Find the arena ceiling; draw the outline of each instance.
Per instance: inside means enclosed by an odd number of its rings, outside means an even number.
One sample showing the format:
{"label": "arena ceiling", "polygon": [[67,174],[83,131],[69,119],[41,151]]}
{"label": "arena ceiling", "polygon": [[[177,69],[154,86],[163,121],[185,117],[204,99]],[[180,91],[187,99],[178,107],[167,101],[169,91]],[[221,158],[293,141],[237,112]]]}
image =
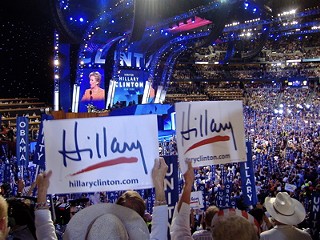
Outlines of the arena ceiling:
{"label": "arena ceiling", "polygon": [[[223,12],[206,11],[203,9],[210,8],[213,3],[234,4],[238,3],[239,6],[248,3],[251,5],[255,5],[272,10],[273,14],[286,10],[291,7],[297,9],[302,9],[308,7],[319,5],[318,0],[299,1],[301,0],[266,0],[249,0],[245,1],[233,0],[222,0],[218,1],[200,0],[129,0],[92,0],[88,1],[84,0],[50,0],[52,18],[55,22],[56,27],[66,42],[77,43],[81,43],[91,25],[103,18],[105,19],[99,22],[99,27],[105,32],[111,32],[117,35],[126,34],[133,34],[133,40],[140,40],[143,31],[147,31],[149,27],[155,28],[157,26],[162,29],[171,28],[180,23],[176,19],[181,20],[180,24],[185,23],[190,20],[194,23],[192,27],[186,27],[178,31],[188,31],[211,23],[215,16],[222,17],[227,17]],[[237,13],[228,17],[228,21],[241,21],[252,17],[253,13],[248,11],[237,11]],[[202,16],[182,17],[183,14],[190,13],[194,9],[202,9]],[[207,24],[196,22],[192,19],[196,17],[207,20]],[[106,35],[102,34],[100,40],[105,42]]]}

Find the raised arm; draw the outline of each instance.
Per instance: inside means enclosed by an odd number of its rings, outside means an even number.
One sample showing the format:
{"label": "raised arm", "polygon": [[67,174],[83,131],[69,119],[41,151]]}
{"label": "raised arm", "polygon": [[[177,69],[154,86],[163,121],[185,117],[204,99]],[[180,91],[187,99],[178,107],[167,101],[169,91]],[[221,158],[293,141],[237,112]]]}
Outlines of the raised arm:
{"label": "raised arm", "polygon": [[161,240],[163,239],[167,239],[168,221],[168,208],[165,193],[165,188],[164,184],[165,176],[167,172],[168,168],[167,164],[165,162],[164,158],[160,157],[160,158],[155,160],[154,166],[152,170],[152,178],[155,189],[155,200],[152,218],[152,223],[150,239],[157,239]]}
{"label": "raised arm", "polygon": [[194,181],[195,176],[194,175],[194,171],[191,162],[188,162],[188,169],[184,174],[184,184],[181,196],[178,203],[175,208],[171,225],[170,230],[170,235],[172,240],[178,240],[182,239],[186,240],[193,239],[191,235],[190,224],[190,201],[192,188]]}
{"label": "raised arm", "polygon": [[178,206],[178,211],[180,211],[182,203],[186,203],[186,204],[190,205],[190,203],[191,193],[194,181],[195,176],[194,175],[194,171],[191,162],[188,162],[188,170],[185,172],[184,177],[184,186],[182,192],[181,198],[179,199]]}
{"label": "raised arm", "polygon": [[47,240],[57,240],[57,235],[56,237],[55,229],[47,203],[47,191],[49,186],[50,180],[52,173],[50,170],[49,172],[45,172],[41,173],[37,176],[36,182],[38,188],[37,201],[35,209],[35,219],[36,235],[38,239]]}

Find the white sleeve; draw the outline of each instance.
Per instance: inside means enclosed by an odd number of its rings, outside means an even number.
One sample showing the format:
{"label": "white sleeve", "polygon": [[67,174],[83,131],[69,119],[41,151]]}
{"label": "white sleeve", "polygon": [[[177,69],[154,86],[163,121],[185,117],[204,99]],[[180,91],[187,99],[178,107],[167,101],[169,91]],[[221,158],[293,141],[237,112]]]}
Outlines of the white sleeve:
{"label": "white sleeve", "polygon": [[56,235],[55,228],[53,222],[51,218],[51,213],[49,209],[38,209],[40,210],[35,210],[35,221],[36,233],[37,239],[46,240],[56,240],[58,239]]}

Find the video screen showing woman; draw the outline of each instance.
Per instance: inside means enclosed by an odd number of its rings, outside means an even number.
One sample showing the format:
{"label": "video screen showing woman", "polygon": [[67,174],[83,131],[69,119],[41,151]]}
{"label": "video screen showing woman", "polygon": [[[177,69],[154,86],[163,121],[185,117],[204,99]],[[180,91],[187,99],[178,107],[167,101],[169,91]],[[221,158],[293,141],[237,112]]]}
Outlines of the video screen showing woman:
{"label": "video screen showing woman", "polygon": [[80,95],[81,100],[80,101],[79,112],[86,112],[88,111],[88,107],[89,105],[93,106],[97,109],[105,109],[105,89],[102,88],[103,84],[103,78],[101,73],[97,71],[92,71],[92,68],[91,71],[88,76],[89,77],[89,81],[85,81],[81,84]]}
{"label": "video screen showing woman", "polygon": [[105,90],[100,87],[101,79],[102,78],[100,73],[98,72],[92,72],[89,74],[89,78],[90,88],[85,90],[85,92],[83,96],[82,97],[81,101],[91,101],[104,100],[105,98]]}

